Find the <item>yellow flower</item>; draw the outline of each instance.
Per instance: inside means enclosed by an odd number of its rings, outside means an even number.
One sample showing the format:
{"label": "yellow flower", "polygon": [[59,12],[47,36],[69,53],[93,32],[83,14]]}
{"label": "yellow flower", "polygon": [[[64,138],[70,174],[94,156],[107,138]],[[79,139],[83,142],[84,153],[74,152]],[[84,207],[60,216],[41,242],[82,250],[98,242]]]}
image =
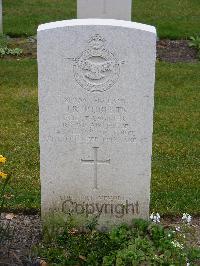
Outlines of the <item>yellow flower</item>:
{"label": "yellow flower", "polygon": [[7,178],[7,174],[2,172],[0,172],[0,176],[2,179],[6,179]]}
{"label": "yellow flower", "polygon": [[6,162],[6,158],[1,155],[0,156],[0,163],[5,163]]}

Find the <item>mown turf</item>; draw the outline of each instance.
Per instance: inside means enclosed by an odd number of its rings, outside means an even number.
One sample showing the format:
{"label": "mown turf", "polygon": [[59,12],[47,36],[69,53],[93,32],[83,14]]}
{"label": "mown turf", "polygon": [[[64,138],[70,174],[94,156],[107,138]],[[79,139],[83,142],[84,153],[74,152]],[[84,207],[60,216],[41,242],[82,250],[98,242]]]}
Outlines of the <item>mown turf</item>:
{"label": "mown turf", "polygon": [[[172,39],[185,38],[192,35],[199,34],[200,20],[200,0],[141,0],[133,0],[133,5],[132,20],[135,21],[155,25],[158,31],[158,36],[161,38],[170,38]],[[4,32],[12,36],[31,35],[36,35],[36,30],[39,24],[52,21],[76,18],[76,0],[19,0],[15,1],[11,0],[3,1],[4,29]]]}
{"label": "mown turf", "polygon": [[157,67],[157,74],[154,123],[153,167],[152,168],[152,209],[158,210],[162,213],[174,213],[186,211],[193,213],[200,213],[200,208],[200,143],[200,127],[199,120],[200,106],[199,102],[200,98],[200,87],[199,78],[200,64],[175,64],[159,63]]}
{"label": "mown turf", "polygon": [[[200,63],[194,64],[172,64],[160,62],[157,64],[154,131],[152,177],[152,198],[151,209],[159,212],[162,214],[179,214],[186,212],[193,214],[200,214],[200,166],[199,157],[200,153],[199,142],[199,111],[200,113],[199,94],[200,88],[199,79]],[[17,209],[23,209],[40,208],[39,160],[38,131],[37,81],[37,77],[36,60],[24,61],[0,61],[0,68],[0,153],[8,157],[7,172],[13,172],[13,189],[12,193],[14,197],[8,201],[7,206]]]}
{"label": "mown turf", "polygon": [[16,208],[39,208],[40,195],[39,172],[39,158],[38,135],[38,117],[37,94],[37,76],[36,61],[12,61],[8,62],[4,61],[0,61],[0,104],[1,108],[0,115],[0,154],[4,154],[8,159],[7,167],[6,168],[7,172],[12,172],[13,178],[13,191],[10,192],[15,196],[12,200],[8,201],[9,206]]}
{"label": "mown turf", "polygon": [[177,39],[186,38],[193,35],[200,34],[200,29],[199,31],[200,23],[200,0],[138,0],[133,0],[133,15],[132,20],[156,26],[159,38],[164,38]]}
{"label": "mown turf", "polygon": [[19,0],[15,1],[11,0],[6,0],[3,5],[4,23],[4,33],[5,33],[11,36],[20,36],[24,35],[26,36],[35,35],[37,30],[38,25],[44,23],[52,21],[68,19],[75,18],[76,14],[76,1],[74,0]]}

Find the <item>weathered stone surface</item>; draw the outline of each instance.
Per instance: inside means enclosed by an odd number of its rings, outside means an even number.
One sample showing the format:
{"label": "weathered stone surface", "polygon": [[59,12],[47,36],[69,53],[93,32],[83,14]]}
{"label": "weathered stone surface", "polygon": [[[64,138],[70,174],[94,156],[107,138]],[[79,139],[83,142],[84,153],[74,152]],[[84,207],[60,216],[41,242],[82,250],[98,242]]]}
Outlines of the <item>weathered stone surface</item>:
{"label": "weathered stone surface", "polygon": [[112,19],[127,20],[131,20],[131,14],[132,0],[77,0],[77,17],[78,19],[89,18],[97,18]]}
{"label": "weathered stone surface", "polygon": [[148,218],[149,212],[152,138],[155,61],[156,53],[156,38],[155,27],[129,22],[113,20],[89,19],[57,22],[41,25],[38,30],[39,99],[40,115],[40,150],[42,201],[42,214],[55,209],[66,213],[83,214],[87,216],[91,214],[97,215],[100,226],[107,226],[124,221],[130,222],[133,217],[139,217]]}

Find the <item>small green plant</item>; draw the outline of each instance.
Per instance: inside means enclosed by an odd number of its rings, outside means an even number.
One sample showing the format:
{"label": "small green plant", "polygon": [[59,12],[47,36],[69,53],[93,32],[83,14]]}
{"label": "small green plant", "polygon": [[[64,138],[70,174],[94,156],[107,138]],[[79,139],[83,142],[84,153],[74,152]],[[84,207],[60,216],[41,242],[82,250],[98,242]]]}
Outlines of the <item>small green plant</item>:
{"label": "small green plant", "polygon": [[11,48],[6,47],[4,48],[0,48],[0,56],[2,57],[6,55],[10,55],[17,56],[21,55],[23,51],[21,48],[15,48],[11,49]]}
{"label": "small green plant", "polygon": [[0,57],[4,57],[5,55],[18,56],[22,54],[23,52],[24,51],[20,48],[9,48],[8,45],[7,37],[4,35],[0,35]]}
{"label": "small green plant", "polygon": [[[83,265],[124,266],[151,265],[163,265],[167,266],[174,265],[198,265],[200,257],[200,249],[188,246],[185,239],[179,236],[183,233],[178,232],[173,228],[166,228],[156,222],[151,222],[140,219],[135,219],[131,225],[123,224],[107,232],[102,232],[95,229],[92,221],[92,226],[86,227],[83,231],[83,227],[74,227],[75,224],[72,217],[64,222],[58,221],[58,217],[53,221],[51,216],[51,220],[43,232],[44,236],[43,241],[40,245],[34,248],[34,253],[36,257],[42,257],[50,265]],[[49,233],[49,227],[54,228],[53,232]]]}
{"label": "small green plant", "polygon": [[197,51],[199,60],[200,60],[200,35],[195,35],[197,36],[192,36],[188,39],[190,39],[189,44],[190,47],[194,47]]}

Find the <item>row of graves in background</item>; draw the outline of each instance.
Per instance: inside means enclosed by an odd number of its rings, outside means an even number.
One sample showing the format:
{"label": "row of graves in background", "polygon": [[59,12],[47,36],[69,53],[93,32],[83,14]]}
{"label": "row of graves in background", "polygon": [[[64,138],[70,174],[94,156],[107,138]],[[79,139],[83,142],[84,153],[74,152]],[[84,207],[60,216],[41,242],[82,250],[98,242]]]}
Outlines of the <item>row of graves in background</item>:
{"label": "row of graves in background", "polygon": [[[123,8],[122,5],[122,0],[101,0],[103,1],[97,0],[77,0],[77,14],[78,18],[96,18],[94,17],[103,18],[115,18],[123,20],[131,20],[131,8],[132,0],[124,0],[123,3]],[[0,0],[0,34],[3,33],[3,13],[2,0]]]}
{"label": "row of graves in background", "polygon": [[152,26],[131,22],[131,0],[78,0],[78,19],[55,22],[40,25],[38,29],[38,56],[40,127],[40,158],[42,215],[54,212],[59,212],[64,214],[82,215],[86,217],[95,216],[98,220],[99,228],[106,228],[122,222],[129,222],[134,218],[141,218],[148,219],[149,215],[151,167],[153,120],[154,90],[156,47],[156,30]]}

